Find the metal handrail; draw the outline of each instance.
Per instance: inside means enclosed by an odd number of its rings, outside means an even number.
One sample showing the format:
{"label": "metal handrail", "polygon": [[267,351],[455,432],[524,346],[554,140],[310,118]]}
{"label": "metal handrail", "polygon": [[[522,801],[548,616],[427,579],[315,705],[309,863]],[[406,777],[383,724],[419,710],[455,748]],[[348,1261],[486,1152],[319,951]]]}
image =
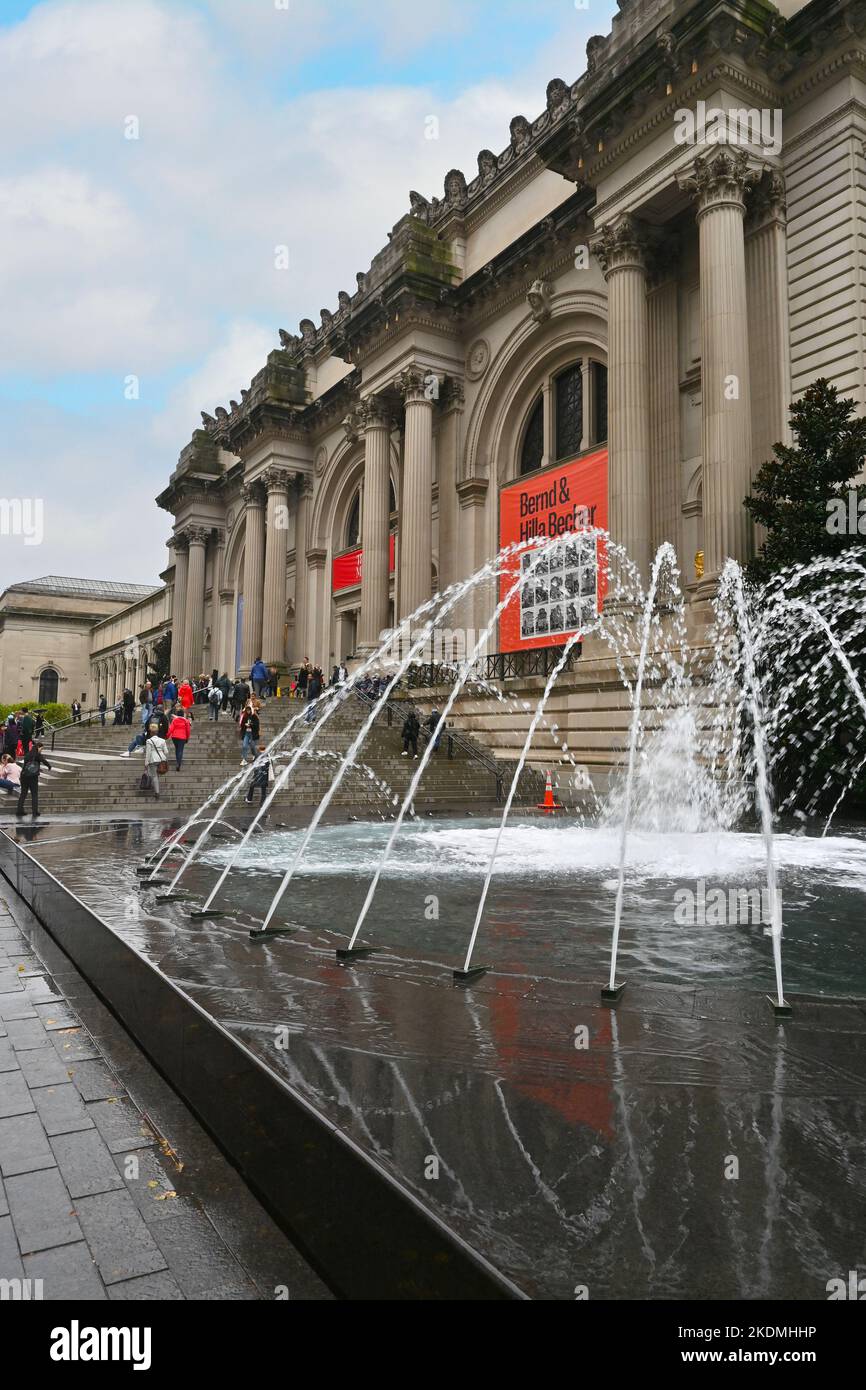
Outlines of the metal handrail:
{"label": "metal handrail", "polygon": [[[470,669],[469,678],[504,680],[535,676],[547,678],[563,658],[564,645],[552,645],[539,648],[488,654],[478,658]],[[406,672],[408,688],[429,687],[452,684],[463,663],[438,661],[411,665]],[[570,672],[581,655],[582,643],[578,641],[568,652],[562,669]]]}
{"label": "metal handrail", "polygon": [[[497,803],[503,800],[503,777],[498,760],[468,740],[450,726],[443,726],[437,737],[446,739],[446,751],[448,759],[453,759],[455,747],[464,752],[467,758],[480,763],[495,780]],[[388,727],[393,727],[395,716],[401,720],[405,719],[405,707],[399,702],[387,700],[382,704],[380,712],[386,713]],[[379,701],[379,697],[357,689],[356,693],[361,701],[371,706]],[[428,743],[434,738],[433,732],[421,725],[419,720],[419,732]]]}

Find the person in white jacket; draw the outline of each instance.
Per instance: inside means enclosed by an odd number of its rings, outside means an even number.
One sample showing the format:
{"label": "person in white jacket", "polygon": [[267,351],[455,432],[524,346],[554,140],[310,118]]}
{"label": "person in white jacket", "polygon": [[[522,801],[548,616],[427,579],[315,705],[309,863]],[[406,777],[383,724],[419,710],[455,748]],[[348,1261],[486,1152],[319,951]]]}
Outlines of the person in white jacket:
{"label": "person in white jacket", "polygon": [[167,769],[168,751],[166,740],[158,735],[158,725],[153,725],[154,732],[148,736],[144,749],[145,769],[150,777],[156,800],[160,795],[160,776],[159,767],[164,764]]}

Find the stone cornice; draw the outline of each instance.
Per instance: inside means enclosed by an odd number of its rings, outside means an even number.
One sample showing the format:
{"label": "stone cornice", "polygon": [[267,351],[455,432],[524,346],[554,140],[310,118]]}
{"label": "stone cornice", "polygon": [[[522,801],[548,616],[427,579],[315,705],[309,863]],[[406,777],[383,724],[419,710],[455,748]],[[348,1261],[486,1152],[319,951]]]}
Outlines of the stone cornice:
{"label": "stone cornice", "polygon": [[743,88],[757,93],[759,105],[777,104],[778,85],[795,65],[785,38],[785,24],[776,11],[759,3],[746,5],[742,0],[699,0],[695,5],[671,13],[608,64],[603,61],[607,40],[595,39],[597,63],[573,117],[549,136],[538,151],[545,163],[565,176],[598,184],[610,168],[661,126],[672,122],[673,111],[695,100],[723,70]]}
{"label": "stone cornice", "polygon": [[591,229],[588,197],[578,191],[512,243],[452,292],[450,298],[456,311],[458,326],[492,302],[505,303],[525,294],[536,277],[549,275],[552,266],[572,261],[575,237],[588,239]]}
{"label": "stone cornice", "polygon": [[221,497],[223,492],[223,477],[215,478],[212,482],[197,476],[179,478],[173,474],[168,486],[155,499],[159,507],[173,514],[177,513],[183,505],[206,505]]}
{"label": "stone cornice", "polygon": [[305,426],[302,416],[308,402],[305,371],[296,365],[288,352],[277,350],[269,353],[265,367],[254,378],[249,389],[241,391],[241,402],[232,399],[230,411],[218,406],[213,417],[201,412],[205,431],[214,444],[240,457],[267,438],[276,437],[296,441],[305,439]]}

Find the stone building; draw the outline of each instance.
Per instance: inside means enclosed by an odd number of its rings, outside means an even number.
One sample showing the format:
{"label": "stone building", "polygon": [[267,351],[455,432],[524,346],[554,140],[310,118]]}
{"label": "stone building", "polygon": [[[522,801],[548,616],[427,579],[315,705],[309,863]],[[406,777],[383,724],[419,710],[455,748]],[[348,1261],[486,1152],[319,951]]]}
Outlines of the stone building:
{"label": "stone building", "polygon": [[[646,576],[655,547],[670,539],[679,553],[689,601],[699,607],[711,596],[726,556],[748,559],[756,541],[743,501],[756,468],[787,435],[787,405],[821,374],[866,406],[862,245],[866,119],[866,6],[834,0],[772,5],[760,0],[620,0],[610,35],[591,38],[582,77],[549,82],[541,114],[514,116],[504,150],[481,150],[474,172],[449,171],[438,198],[415,193],[370,267],[294,335],[287,332],[239,399],[205,413],[157,502],[174,516],[169,583],[175,670],[246,670],[257,655],[282,668],[307,656],[323,664],[372,650],[382,630],[495,555],[503,539],[503,500],[510,486],[592,459],[606,470],[604,504],[610,529]],[[558,635],[545,616],[544,642]]]}
{"label": "stone building", "polygon": [[92,696],[93,653],[100,643],[100,625],[154,594],[165,593],[147,585],[56,576],[47,577],[11,585],[0,596],[0,703],[13,703],[19,701],[68,704],[84,695],[86,702]]}

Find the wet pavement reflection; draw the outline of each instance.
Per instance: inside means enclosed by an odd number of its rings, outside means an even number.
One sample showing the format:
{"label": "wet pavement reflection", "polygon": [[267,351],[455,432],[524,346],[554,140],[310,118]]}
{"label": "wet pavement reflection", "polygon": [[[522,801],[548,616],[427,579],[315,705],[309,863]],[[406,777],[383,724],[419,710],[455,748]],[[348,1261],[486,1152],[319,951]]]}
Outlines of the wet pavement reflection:
{"label": "wet pavement reflection", "polygon": [[[795,1000],[794,1019],[778,1024],[763,999],[771,984],[769,946],[760,929],[676,929],[662,919],[675,877],[636,870],[622,962],[630,986],[616,1011],[599,1006],[613,904],[601,886],[611,877],[603,841],[588,845],[585,865],[566,841],[543,864],[518,837],[506,852],[477,955],[491,969],[469,988],[454,988],[450,974],[467,942],[487,826],[451,822],[410,827],[400,863],[384,881],[369,921],[369,939],[383,949],[361,962],[340,966],[333,950],[347,941],[386,827],[323,827],[310,870],[295,880],[280,915],[297,933],[254,943],[247,934],[261,919],[291,855],[292,835],[259,837],[227,886],[225,919],[190,921],[223,864],[219,844],[183,877],[189,902],[159,903],[154,889],[140,889],[134,870],[167,829],[158,822],[82,821],[21,828],[28,851],[211,1014],[531,1296],[543,1298],[738,1298],[826,1298],[826,1283],[862,1263],[866,1200],[866,1013],[861,936],[862,890],[849,880],[863,842],[850,834],[819,850],[793,846],[786,871],[786,990]],[[729,878],[751,862],[751,847],[717,846]]]}

